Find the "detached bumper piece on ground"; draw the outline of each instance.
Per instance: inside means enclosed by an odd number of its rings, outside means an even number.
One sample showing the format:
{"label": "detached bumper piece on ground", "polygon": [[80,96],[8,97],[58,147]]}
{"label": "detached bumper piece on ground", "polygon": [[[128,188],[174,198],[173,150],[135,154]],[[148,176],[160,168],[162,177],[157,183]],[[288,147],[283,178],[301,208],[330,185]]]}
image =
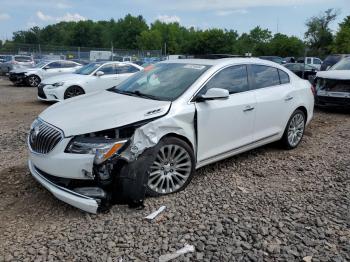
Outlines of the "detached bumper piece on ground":
{"label": "detached bumper piece on ground", "polygon": [[16,73],[10,72],[9,75],[9,80],[15,84],[16,85],[22,85],[26,84],[26,75],[23,73]]}

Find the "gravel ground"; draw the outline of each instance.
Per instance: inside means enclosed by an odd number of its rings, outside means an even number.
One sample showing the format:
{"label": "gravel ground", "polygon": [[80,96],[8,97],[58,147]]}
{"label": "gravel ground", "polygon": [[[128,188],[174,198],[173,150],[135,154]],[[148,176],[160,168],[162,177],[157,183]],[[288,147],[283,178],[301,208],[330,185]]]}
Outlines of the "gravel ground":
{"label": "gravel ground", "polygon": [[[144,210],[131,210],[124,206],[114,206],[107,214],[89,215],[58,201],[32,179],[26,166],[26,156],[25,135],[32,120],[48,105],[36,101],[36,89],[12,87],[6,80],[0,80],[0,232],[0,261],[117,261],[121,258],[125,261],[158,261],[159,256],[176,251],[187,243],[195,246],[195,252],[180,256],[177,261],[312,261],[340,261],[350,261],[350,114],[317,111],[301,145],[296,150],[284,151],[273,144],[200,169],[185,191],[165,197],[146,199]],[[150,223],[143,218],[162,205],[168,208],[156,222]]]}

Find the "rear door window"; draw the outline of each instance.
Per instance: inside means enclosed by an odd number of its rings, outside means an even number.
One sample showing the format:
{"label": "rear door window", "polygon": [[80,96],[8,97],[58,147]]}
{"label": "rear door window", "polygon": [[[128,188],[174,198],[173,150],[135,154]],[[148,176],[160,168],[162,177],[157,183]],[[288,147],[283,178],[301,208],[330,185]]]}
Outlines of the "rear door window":
{"label": "rear door window", "polygon": [[199,94],[205,94],[209,89],[214,88],[220,88],[228,90],[230,94],[243,92],[249,90],[248,78],[247,67],[244,65],[237,66],[232,66],[224,69],[219,72],[212,78],[209,81],[202,89]]}
{"label": "rear door window", "polygon": [[278,69],[273,67],[261,65],[251,65],[251,72],[255,83],[254,84],[254,89],[258,89],[273,86],[280,85],[280,80],[279,76]]}
{"label": "rear door window", "polygon": [[23,56],[16,56],[14,57],[15,61],[20,62],[31,62],[32,60],[32,58],[31,57]]}
{"label": "rear door window", "polygon": [[306,64],[312,64],[312,59],[311,58],[307,58],[306,60]]}

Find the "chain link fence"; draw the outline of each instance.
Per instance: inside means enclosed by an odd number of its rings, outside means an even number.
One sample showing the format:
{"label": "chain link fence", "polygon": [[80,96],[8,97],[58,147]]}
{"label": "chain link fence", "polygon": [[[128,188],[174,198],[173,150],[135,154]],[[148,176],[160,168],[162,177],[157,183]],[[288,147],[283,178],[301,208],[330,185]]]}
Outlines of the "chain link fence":
{"label": "chain link fence", "polygon": [[141,60],[148,58],[162,58],[162,50],[132,50],[108,48],[83,47],[61,46],[46,45],[36,44],[35,45],[29,44],[23,44],[5,43],[0,49],[0,54],[15,55],[21,54],[22,55],[30,55],[34,57],[34,59],[43,59],[47,58],[56,59],[74,59],[90,61],[109,60],[116,60],[121,61],[125,60],[125,57],[134,61]]}

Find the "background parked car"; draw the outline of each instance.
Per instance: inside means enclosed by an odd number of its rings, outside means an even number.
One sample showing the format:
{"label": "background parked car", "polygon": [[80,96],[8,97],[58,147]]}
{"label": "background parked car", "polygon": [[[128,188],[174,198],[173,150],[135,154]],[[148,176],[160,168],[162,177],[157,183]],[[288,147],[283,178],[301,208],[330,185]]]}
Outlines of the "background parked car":
{"label": "background parked car", "polygon": [[8,55],[7,55],[0,55],[0,63],[6,62],[8,56],[9,57]]}
{"label": "background parked car", "polygon": [[337,63],[342,59],[350,56],[350,54],[334,54],[327,56],[325,60],[323,62],[320,69],[322,71],[328,70],[331,67]]}
{"label": "background parked car", "polygon": [[62,74],[72,73],[79,69],[82,65],[73,61],[61,60],[57,60],[55,61],[43,61],[37,64],[32,68],[21,68],[13,70],[9,73],[9,78],[15,85],[21,84],[25,84],[31,87],[35,87],[39,85],[41,81],[49,77],[50,77]]}
{"label": "background parked car", "polygon": [[38,87],[38,97],[40,100],[51,101],[58,101],[91,92],[108,89],[118,84],[135,73],[143,70],[143,68],[135,64],[124,62],[126,63],[114,61],[116,62],[107,62],[101,63],[97,62],[91,63],[82,67],[73,74],[67,74],[45,79]]}
{"label": "background parked car", "polygon": [[295,57],[286,57],[282,59],[284,60],[283,61],[286,63],[295,63],[296,61]]}
{"label": "background parked car", "polygon": [[319,58],[315,57],[301,57],[297,59],[297,62],[300,63],[306,63],[304,64],[309,65],[320,70],[322,62],[323,61]]}
{"label": "background parked car", "polygon": [[0,65],[0,70],[2,74],[8,74],[11,70],[21,68],[33,67],[35,63],[34,64],[34,60],[31,56],[19,55],[9,55],[11,56],[6,56],[6,60],[2,63]]}
{"label": "background parked car", "polygon": [[323,107],[341,107],[345,108],[350,109],[350,57],[348,57],[343,59],[339,62],[326,71],[318,72],[315,80],[316,84],[316,93],[315,102],[316,106]]}
{"label": "background parked car", "polygon": [[312,66],[306,64],[300,63],[289,63],[284,65],[287,68],[297,75],[302,78],[311,81],[309,82],[313,82],[314,79],[318,70],[318,69]]}
{"label": "background parked car", "polygon": [[282,57],[276,56],[261,56],[258,58],[262,59],[267,60],[280,64],[284,63],[284,61]]}

